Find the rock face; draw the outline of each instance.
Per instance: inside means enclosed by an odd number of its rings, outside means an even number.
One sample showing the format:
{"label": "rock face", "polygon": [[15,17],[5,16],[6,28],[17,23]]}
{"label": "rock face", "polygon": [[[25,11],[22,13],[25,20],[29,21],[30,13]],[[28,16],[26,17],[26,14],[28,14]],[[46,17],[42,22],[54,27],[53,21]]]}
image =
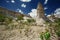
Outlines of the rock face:
{"label": "rock face", "polygon": [[48,18],[49,19],[53,22],[58,18],[54,16],[56,15],[52,14],[49,16],[50,15],[47,16]]}
{"label": "rock face", "polygon": [[0,7],[0,14],[4,14],[4,15],[16,17],[17,16],[23,16],[21,13],[15,12],[2,7]]}
{"label": "rock face", "polygon": [[26,15],[18,12],[12,11],[2,7],[0,7],[0,14],[3,14],[7,16],[11,16],[15,18],[15,17],[20,16],[24,17],[25,16],[31,18],[29,15]]}
{"label": "rock face", "polygon": [[37,10],[37,17],[40,18],[44,17],[44,9],[41,3],[38,3]]}
{"label": "rock face", "polygon": [[44,14],[44,9],[41,3],[38,3],[37,10],[37,14],[36,21],[37,25],[43,25],[44,24],[46,20],[45,21],[46,16]]}
{"label": "rock face", "polygon": [[36,22],[38,25],[43,25],[46,21],[51,22],[45,15],[44,12],[45,14],[44,9],[44,8],[41,3],[38,3],[37,9],[37,13]]}

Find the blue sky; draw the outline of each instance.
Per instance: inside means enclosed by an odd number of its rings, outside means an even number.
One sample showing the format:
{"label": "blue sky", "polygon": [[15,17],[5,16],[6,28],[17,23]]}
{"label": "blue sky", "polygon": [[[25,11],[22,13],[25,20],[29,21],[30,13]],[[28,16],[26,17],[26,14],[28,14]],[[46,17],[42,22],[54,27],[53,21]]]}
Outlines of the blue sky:
{"label": "blue sky", "polygon": [[11,10],[19,12],[26,14],[30,13],[32,9],[36,9],[37,7],[38,2],[41,2],[44,8],[46,14],[50,14],[54,12],[57,8],[60,8],[60,0],[0,0],[0,6],[8,9]]}

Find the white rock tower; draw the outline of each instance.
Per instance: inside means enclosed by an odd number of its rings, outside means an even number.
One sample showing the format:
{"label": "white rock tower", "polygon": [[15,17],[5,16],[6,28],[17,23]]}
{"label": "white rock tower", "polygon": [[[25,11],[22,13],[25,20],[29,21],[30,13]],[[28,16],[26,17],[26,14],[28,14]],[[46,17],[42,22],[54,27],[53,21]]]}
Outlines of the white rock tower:
{"label": "white rock tower", "polygon": [[37,13],[36,20],[37,25],[44,25],[42,24],[46,21],[43,19],[45,17],[44,13],[44,9],[41,3],[38,3],[37,9]]}
{"label": "white rock tower", "polygon": [[44,9],[41,3],[38,3],[37,10],[37,17],[39,18],[43,18],[44,16]]}

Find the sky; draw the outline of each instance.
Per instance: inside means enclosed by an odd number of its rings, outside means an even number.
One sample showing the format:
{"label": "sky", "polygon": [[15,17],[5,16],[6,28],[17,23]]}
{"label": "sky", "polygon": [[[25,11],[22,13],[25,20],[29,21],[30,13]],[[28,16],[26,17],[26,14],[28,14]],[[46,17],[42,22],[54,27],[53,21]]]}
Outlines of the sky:
{"label": "sky", "polygon": [[31,13],[33,10],[33,13],[35,9],[36,11],[38,2],[42,3],[42,4],[44,8],[45,14],[48,14],[46,15],[53,13],[54,13],[55,10],[59,8],[60,8],[60,0],[0,0],[0,6],[8,9],[13,11],[20,12],[26,14]]}

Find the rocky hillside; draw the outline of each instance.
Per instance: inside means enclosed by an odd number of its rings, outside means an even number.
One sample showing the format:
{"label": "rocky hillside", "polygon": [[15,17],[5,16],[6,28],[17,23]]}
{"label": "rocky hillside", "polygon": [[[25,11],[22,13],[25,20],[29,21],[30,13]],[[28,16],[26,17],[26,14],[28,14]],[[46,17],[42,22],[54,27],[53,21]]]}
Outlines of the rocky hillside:
{"label": "rocky hillside", "polygon": [[[17,17],[17,19],[13,19],[12,17],[10,17],[0,14],[0,40],[41,40],[41,39],[46,39],[46,38],[43,37],[43,35],[47,34],[48,37],[47,37],[47,39],[50,39],[50,35],[49,34],[50,34],[48,30],[48,26],[45,25],[45,23],[42,24],[41,25],[37,25],[36,21],[34,19],[31,18],[31,19],[26,19],[25,21],[21,16],[20,17]],[[46,32],[48,32],[46,33]],[[42,21],[42,20],[41,21]],[[48,34],[47,34],[48,33]],[[43,35],[42,34],[43,34]]]}
{"label": "rocky hillside", "polygon": [[[10,17],[7,17],[3,15],[0,15],[0,40],[57,40],[57,35],[55,33],[53,28],[54,28],[54,25],[52,25],[53,23],[50,24],[49,22],[42,22],[42,20],[39,21],[41,22],[40,24],[42,25],[37,25],[36,21],[34,19],[31,18],[31,19],[27,19],[25,20],[22,17],[17,17],[17,19],[16,20]],[[41,24],[41,23],[43,23],[43,24]],[[38,22],[39,23],[39,22]]]}
{"label": "rocky hillside", "polygon": [[0,40],[40,40],[40,34],[41,32],[45,32],[45,28],[46,30],[45,26],[41,25],[42,26],[38,26],[34,23],[32,23],[24,22],[26,23],[20,22],[13,20],[12,23],[11,23],[7,25],[0,25]]}
{"label": "rocky hillside", "polygon": [[[5,15],[0,13],[0,40],[58,40],[58,37],[60,37],[60,28],[59,30],[60,26],[60,22],[59,19],[60,21],[59,17],[56,21],[55,19],[55,22],[51,22],[51,23],[47,21],[46,21],[42,18],[40,18],[36,20],[33,20],[35,19],[28,17],[30,16],[26,17],[26,15],[24,20],[23,16],[18,16],[15,18],[14,16],[14,18],[10,16]],[[58,25],[57,26],[57,24],[58,24]],[[57,34],[57,35],[56,36],[56,34]]]}

